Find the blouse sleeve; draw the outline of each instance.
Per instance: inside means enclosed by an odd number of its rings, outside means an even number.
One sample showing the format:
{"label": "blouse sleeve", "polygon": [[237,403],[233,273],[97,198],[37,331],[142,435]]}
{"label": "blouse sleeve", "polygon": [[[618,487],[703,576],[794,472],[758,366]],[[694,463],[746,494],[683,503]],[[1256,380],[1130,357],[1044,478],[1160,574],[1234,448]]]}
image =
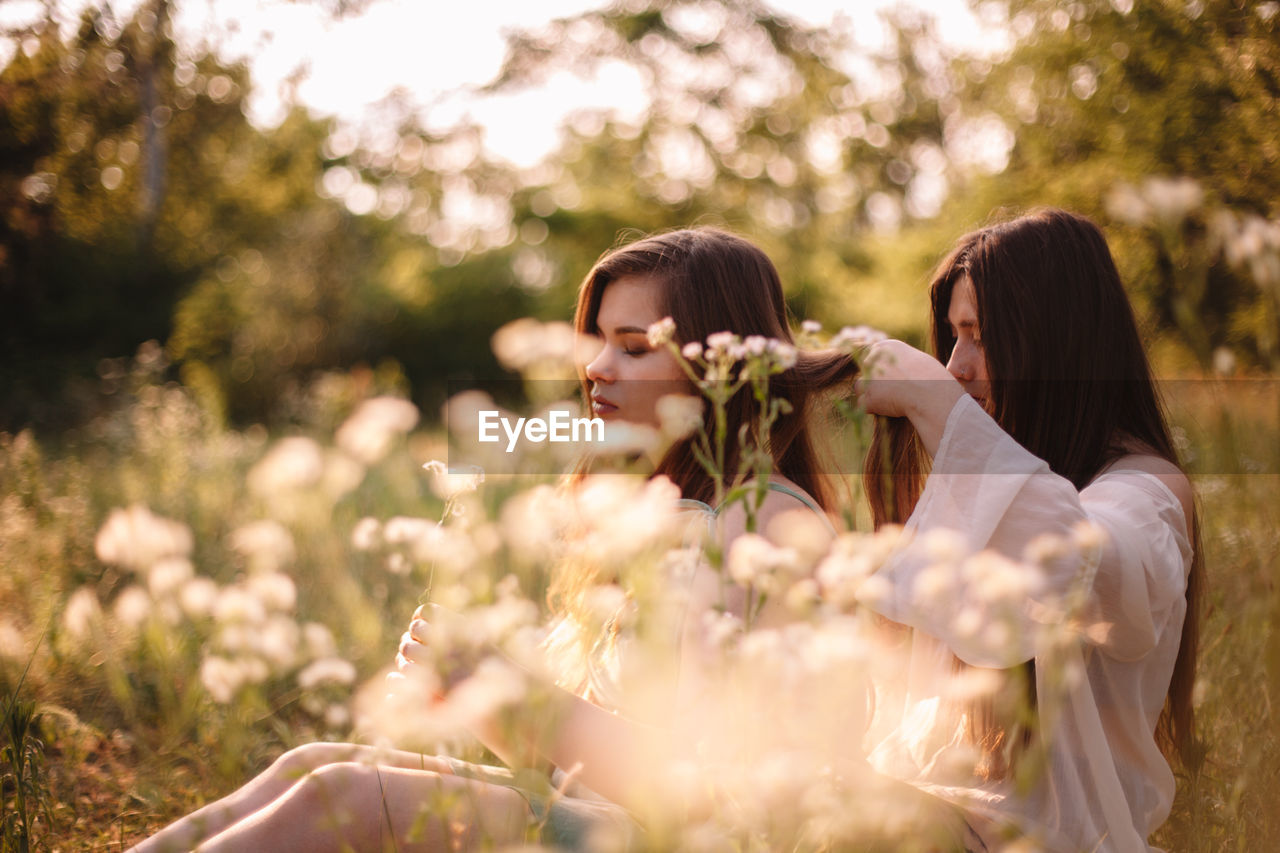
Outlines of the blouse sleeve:
{"label": "blouse sleeve", "polygon": [[[1155,647],[1166,630],[1180,630],[1191,553],[1182,506],[1166,485],[1152,475],[1134,470],[1111,471],[1080,491],[1005,433],[967,394],[951,410],[924,491],[907,525],[907,542],[859,592],[863,602],[886,617],[937,637],[965,662],[975,666],[1008,667],[1034,658],[1040,629],[1059,621],[1070,595],[1079,595],[1077,616],[1089,641],[1117,659],[1137,659]],[[1101,543],[1086,544],[1078,534],[1087,520],[1100,535]]]}

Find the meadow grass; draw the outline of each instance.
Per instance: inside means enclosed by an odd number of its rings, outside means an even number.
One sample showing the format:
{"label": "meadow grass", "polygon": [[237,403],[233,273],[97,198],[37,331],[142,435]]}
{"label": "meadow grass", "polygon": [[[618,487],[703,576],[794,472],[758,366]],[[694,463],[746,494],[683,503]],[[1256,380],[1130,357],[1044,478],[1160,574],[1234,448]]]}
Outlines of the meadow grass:
{"label": "meadow grass", "polygon": [[[304,485],[287,482],[248,489],[273,443],[261,428],[233,432],[210,423],[183,390],[140,374],[130,396],[86,431],[57,443],[28,435],[0,436],[0,690],[7,709],[21,681],[20,699],[35,701],[49,813],[36,818],[31,832],[36,850],[118,850],[239,785],[288,747],[311,740],[350,738],[353,686],[373,677],[391,661],[398,637],[429,579],[422,565],[352,543],[360,518],[439,517],[444,505],[418,470],[440,447],[426,432],[395,438],[384,455],[335,486],[330,446],[321,440],[319,473]],[[1280,597],[1272,573],[1280,545],[1280,383],[1262,382],[1224,394],[1220,383],[1183,383],[1171,403],[1199,493],[1207,577],[1196,700],[1205,750],[1199,766],[1180,770],[1174,812],[1152,841],[1173,851],[1265,850],[1280,831],[1280,737],[1272,710],[1280,700]],[[272,611],[288,647],[269,666],[231,689],[224,702],[210,698],[219,685],[201,667],[212,651],[236,661],[219,619],[190,609],[143,569],[102,560],[99,534],[115,509],[136,505],[188,526],[192,544],[174,553],[223,591],[275,570],[293,578],[295,596]],[[324,437],[351,399],[329,388],[294,432]],[[235,532],[267,520],[288,533],[289,548],[272,556],[269,545],[247,546]],[[356,678],[308,679],[301,674],[309,664],[336,659],[350,662]],[[68,617],[68,605],[77,590],[89,590],[104,613]],[[15,787],[5,784],[5,810],[14,808]],[[152,603],[146,613],[129,609],[145,596]],[[490,591],[500,578],[472,579]]]}

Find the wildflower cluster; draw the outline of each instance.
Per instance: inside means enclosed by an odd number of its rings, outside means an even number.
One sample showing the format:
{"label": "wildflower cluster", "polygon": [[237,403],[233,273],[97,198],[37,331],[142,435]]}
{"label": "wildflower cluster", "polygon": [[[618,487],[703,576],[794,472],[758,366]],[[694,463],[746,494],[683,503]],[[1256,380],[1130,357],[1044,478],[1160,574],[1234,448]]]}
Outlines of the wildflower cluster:
{"label": "wildflower cluster", "polygon": [[[332,445],[302,435],[244,444],[258,453],[232,493],[249,498],[235,525],[179,521],[138,502],[110,512],[99,528],[93,550],[111,577],[73,592],[58,617],[56,645],[68,658],[100,670],[125,719],[154,711],[187,737],[193,731],[244,755],[251,720],[298,708],[281,729],[305,720],[315,734],[353,736],[380,745],[484,758],[468,731],[487,721],[514,741],[538,739],[558,723],[554,689],[567,688],[661,734],[664,747],[637,812],[651,850],[798,849],[945,844],[928,834],[946,818],[921,823],[918,798],[887,779],[906,730],[950,784],[969,783],[978,759],[972,744],[957,743],[943,710],[1014,694],[1005,676],[971,666],[956,673],[929,711],[892,692],[909,666],[900,632],[873,614],[903,603],[950,612],[948,640],[1000,667],[1027,649],[1058,666],[1039,681],[1041,708],[1050,709],[1080,674],[1079,639],[1103,630],[1084,597],[1103,542],[1095,529],[1035,540],[1021,556],[972,551],[964,537],[940,530],[915,537],[899,526],[831,532],[825,520],[808,510],[785,513],[761,530],[755,519],[771,472],[770,431],[789,408],[771,392],[770,379],[796,366],[802,354],[790,343],[723,333],[677,347],[675,325],[665,320],[649,330],[653,344],[674,349],[699,397],[666,397],[658,404],[662,441],[688,440],[716,486],[719,505],[744,504],[749,529],[726,547],[714,519],[687,503],[667,478],[587,474],[568,485],[506,477],[426,459],[439,443],[413,435],[418,452],[411,465],[398,438],[417,426],[416,409],[391,397],[368,400],[337,428]],[[807,323],[800,341],[862,357],[879,333],[846,327],[822,342],[818,324]],[[394,664],[393,640],[417,605],[425,659],[410,667]],[[753,420],[739,435],[728,435],[726,409],[739,393],[753,406]],[[393,501],[367,501],[369,483],[397,493]],[[1067,588],[1046,588],[1049,575],[1076,578]],[[374,674],[361,664],[372,656],[384,665]],[[1016,720],[1019,709],[996,708]]]}

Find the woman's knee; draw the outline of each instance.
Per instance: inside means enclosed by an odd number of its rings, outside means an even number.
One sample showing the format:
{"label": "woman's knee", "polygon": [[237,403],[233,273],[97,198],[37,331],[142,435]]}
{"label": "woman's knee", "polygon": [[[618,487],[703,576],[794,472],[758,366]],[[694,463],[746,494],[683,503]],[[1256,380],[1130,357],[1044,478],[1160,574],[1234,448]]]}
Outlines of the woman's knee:
{"label": "woman's knee", "polygon": [[357,761],[360,755],[360,749],[357,745],[321,742],[315,742],[301,745],[288,750],[277,759],[269,769],[272,774],[291,781],[296,781],[326,765]]}
{"label": "woman's knee", "polygon": [[320,766],[311,769],[299,782],[302,788],[325,794],[334,793],[344,797],[359,794],[377,782],[377,768],[366,764],[350,761],[323,762]]}

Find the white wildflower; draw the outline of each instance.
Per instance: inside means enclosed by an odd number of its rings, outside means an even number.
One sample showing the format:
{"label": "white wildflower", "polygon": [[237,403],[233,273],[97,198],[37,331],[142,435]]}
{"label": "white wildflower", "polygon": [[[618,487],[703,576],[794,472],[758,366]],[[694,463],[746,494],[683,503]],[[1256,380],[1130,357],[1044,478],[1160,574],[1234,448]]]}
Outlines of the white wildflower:
{"label": "white wildflower", "polygon": [[648,425],[618,420],[605,421],[603,441],[594,443],[594,451],[599,455],[629,456],[639,454],[653,455],[662,445],[658,430]]}
{"label": "white wildflower", "polygon": [[1214,350],[1212,360],[1215,373],[1221,376],[1229,376],[1234,373],[1236,365],[1236,358],[1232,350],[1224,346],[1220,346]]}
{"label": "white wildflower", "polygon": [[1154,216],[1165,223],[1178,224],[1203,203],[1204,193],[1198,182],[1193,179],[1185,177],[1170,178],[1154,177],[1146,181],[1143,188],[1143,194],[1149,203]]}
{"label": "white wildflower", "polygon": [[761,356],[768,350],[769,340],[762,335],[748,335],[743,341],[743,345],[748,355],[755,356]]}
{"label": "white wildflower", "polygon": [[984,619],[983,611],[971,605],[966,605],[959,610],[952,620],[952,629],[959,635],[963,637],[975,637],[982,628]]}
{"label": "white wildflower", "polygon": [[7,619],[0,619],[0,659],[7,658],[13,661],[25,661],[30,655],[26,640],[19,628]]}
{"label": "white wildflower", "polygon": [[411,545],[424,540],[429,541],[438,533],[439,523],[430,519],[414,517],[396,516],[388,520],[383,527],[383,538],[388,544],[399,545]]}
{"label": "white wildflower", "polygon": [[95,626],[101,622],[102,613],[98,598],[94,591],[89,586],[81,586],[69,597],[63,612],[62,621],[64,630],[74,639],[81,640],[89,638]]}
{"label": "white wildflower", "polygon": [[1202,705],[1209,694],[1211,687],[1211,682],[1206,677],[1200,677],[1195,679],[1192,691],[1192,706],[1197,709]]}
{"label": "white wildflower", "polygon": [[1120,183],[1109,192],[1106,198],[1106,208],[1109,215],[1115,219],[1133,225],[1145,225],[1151,217],[1151,210],[1147,201],[1137,189],[1128,183]]}
{"label": "white wildflower", "polygon": [[550,561],[562,546],[562,531],[567,521],[567,507],[564,500],[553,486],[541,484],[513,496],[503,504],[500,516],[501,532],[510,552],[519,559],[536,563]]}
{"label": "white wildflower", "polygon": [[[1011,647],[1014,637],[1014,629],[1006,619],[997,619],[988,623],[982,631],[979,642],[990,654],[998,656],[1006,656],[1012,651]],[[1015,662],[1010,660],[1010,664]]]}
{"label": "white wildflower", "polygon": [[413,404],[400,398],[382,396],[363,401],[356,410],[338,429],[335,435],[336,445],[353,458],[367,465],[374,465],[386,455],[394,439],[412,430],[419,420],[418,410]]}
{"label": "white wildflower", "polygon": [[772,592],[780,575],[795,571],[798,560],[794,549],[777,547],[762,536],[748,533],[738,536],[731,544],[728,557],[728,571],[731,578],[740,585],[753,587],[762,592]]}
{"label": "white wildflower", "polygon": [[467,632],[469,641],[497,645],[515,634],[522,628],[536,624],[538,617],[538,606],[521,596],[504,597],[492,605],[473,610],[466,620],[458,620],[453,630]]}
{"label": "white wildflower", "polygon": [[835,536],[830,526],[820,516],[808,509],[797,508],[783,511],[770,520],[765,532],[768,538],[778,546],[793,549],[798,556],[799,564],[805,567],[811,567],[827,554]]}
{"label": "white wildflower", "polygon": [[833,348],[848,351],[865,349],[875,343],[887,339],[887,335],[883,332],[866,325],[843,326],[827,344]]}
{"label": "white wildflower", "polygon": [[484,470],[474,465],[457,465],[448,467],[438,460],[431,460],[422,467],[431,474],[431,489],[440,499],[451,500],[468,493],[475,492],[485,480]]}
{"label": "white wildflower", "polygon": [[229,543],[231,548],[246,558],[250,569],[255,572],[273,572],[290,563],[295,558],[295,546],[293,538],[289,531],[276,521],[270,520],[261,520],[240,526],[229,535]]}
{"label": "white wildflower", "polygon": [[1106,545],[1108,537],[1104,528],[1093,522],[1086,520],[1078,523],[1072,530],[1072,536],[1076,544],[1082,551],[1089,552],[1098,551]]}
{"label": "white wildflower", "polygon": [[673,339],[676,329],[674,320],[669,316],[661,319],[650,325],[647,330],[647,338],[650,346],[656,348],[664,345]]}
{"label": "white wildflower", "polygon": [[802,322],[801,327],[804,333],[815,334],[821,330],[822,324],[817,321],[809,319]]}
{"label": "white wildflower", "polygon": [[293,666],[297,659],[301,631],[294,620],[281,616],[276,616],[269,619],[258,631],[257,649],[276,671],[283,671]]}
{"label": "white wildflower", "polygon": [[893,593],[893,588],[891,583],[883,577],[878,575],[867,577],[857,588],[856,599],[869,607],[876,608],[883,606],[891,597]]}
{"label": "white wildflower", "polygon": [[[849,607],[860,597],[859,589],[884,563],[893,554],[905,545],[907,538],[904,528],[897,525],[884,525],[873,534],[843,533],[834,540],[828,553],[815,570],[815,576],[822,588],[824,598],[839,607]],[[875,599],[881,590],[881,584],[888,586],[881,578],[866,594]]]}
{"label": "white wildflower", "polygon": [[302,629],[302,637],[309,656],[314,659],[337,657],[337,644],[330,629],[326,625],[316,622],[307,622]]}
{"label": "white wildflower", "polygon": [[773,340],[769,342],[769,351],[775,365],[782,370],[788,370],[795,366],[798,359],[798,351],[794,346],[786,342]]}
{"label": "white wildflower", "polygon": [[711,649],[723,649],[727,647],[738,638],[742,636],[744,631],[744,624],[742,620],[733,614],[726,612],[722,613],[707,609],[702,616],[702,627],[706,643]]}
{"label": "white wildflower", "polygon": [[319,444],[310,438],[299,436],[294,436],[279,440],[266,455],[253,466],[246,479],[251,491],[261,496],[268,497],[283,491],[304,489],[316,485],[322,478],[324,471],[324,453]]}
{"label": "white wildflower", "polygon": [[113,611],[115,619],[122,625],[128,628],[135,629],[148,619],[152,610],[152,599],[141,586],[130,586],[121,592],[114,604]]}
{"label": "white wildflower", "polygon": [[646,550],[666,545],[676,529],[676,502],[680,496],[679,488],[666,477],[660,476],[638,483],[630,478],[599,475],[586,478],[572,494],[573,521],[581,528],[581,535],[574,537],[569,546],[573,549],[617,565]]}
{"label": "white wildflower", "polygon": [[234,662],[239,669],[241,682],[247,684],[260,684],[266,681],[271,674],[270,668],[264,660],[255,656],[238,657]]}
{"label": "white wildflower", "polygon": [[702,343],[695,341],[684,344],[680,352],[684,358],[689,361],[695,361],[702,355],[703,351]]}
{"label": "white wildflower", "polygon": [[167,556],[185,556],[191,553],[193,543],[191,531],[185,524],[153,514],[146,506],[136,504],[126,509],[114,509],[95,538],[95,551],[100,560],[140,571],[144,570],[157,561]]}
{"label": "white wildflower", "polygon": [[217,584],[209,578],[203,577],[195,577],[185,583],[179,594],[179,602],[184,612],[190,617],[201,617],[209,615],[213,610],[218,598],[219,590]]}
{"label": "white wildflower", "polygon": [[577,351],[583,345],[570,324],[559,320],[547,323],[527,317],[512,321],[499,328],[491,338],[491,348],[501,365],[507,369],[522,373],[545,375],[547,371],[572,365]]}
{"label": "white wildflower", "polygon": [[258,652],[260,648],[259,636],[259,626],[242,623],[230,623],[219,626],[215,641],[215,646],[223,652],[248,654]]}
{"label": "white wildflower", "polygon": [[966,559],[962,565],[961,571],[969,588],[986,601],[1011,605],[1020,605],[1026,598],[1039,592],[1043,586],[1043,578],[1040,571],[1031,566],[1011,560],[992,550],[985,550]]}
{"label": "white wildflower", "polygon": [[591,613],[597,624],[606,624],[626,612],[629,600],[622,588],[614,584],[601,584],[592,586],[586,593],[584,597],[587,611]]}
{"label": "white wildflower", "polygon": [[953,563],[936,563],[928,566],[918,573],[913,582],[913,594],[917,601],[926,606],[932,606],[943,604],[956,593],[958,579]]}
{"label": "white wildflower", "polygon": [[247,590],[260,601],[267,610],[282,612],[292,611],[296,603],[297,596],[296,587],[292,579],[288,575],[278,572],[252,575],[247,581]]}
{"label": "white wildflower", "polygon": [[1072,555],[1073,547],[1072,543],[1063,537],[1052,533],[1042,533],[1033,538],[1025,547],[1023,551],[1023,559],[1032,564],[1045,565]]}
{"label": "white wildflower", "polygon": [[342,452],[330,449],[325,451],[323,472],[321,478],[321,488],[328,497],[335,500],[354,490],[364,479],[366,472],[365,466]]}
{"label": "white wildflower", "polygon": [[347,660],[336,657],[329,657],[312,662],[297,675],[298,685],[304,690],[312,690],[321,685],[327,684],[350,685],[355,681],[356,675],[355,666]]}
{"label": "white wildflower", "polygon": [[780,632],[775,629],[755,629],[744,634],[738,648],[741,658],[754,668],[762,670],[769,666],[779,664],[786,653]]}
{"label": "white wildflower", "polygon": [[378,544],[381,530],[380,522],[375,518],[366,516],[360,519],[353,529],[351,536],[351,543],[356,550],[365,551],[373,549]]}
{"label": "white wildflower", "polygon": [[229,704],[244,682],[241,668],[232,661],[220,656],[208,656],[203,661],[200,670],[200,680],[205,689],[215,701],[221,704]]}
{"label": "white wildflower", "polygon": [[257,596],[238,586],[221,589],[214,605],[213,612],[214,619],[220,624],[234,624],[239,623],[257,625],[264,621],[267,615],[265,605]]}
{"label": "white wildflower", "polygon": [[194,577],[194,568],[191,562],[184,557],[168,557],[160,560],[152,565],[148,574],[148,587],[152,596],[157,600],[169,597],[175,594],[190,580]]}
{"label": "white wildflower", "polygon": [[446,697],[446,712],[465,724],[477,722],[489,718],[497,711],[524,698],[528,688],[526,677],[516,666],[500,658],[490,656],[482,660],[473,673],[455,686]]}
{"label": "white wildflower", "polygon": [[706,355],[708,359],[717,358],[739,345],[739,338],[735,333],[725,331],[713,333],[707,337]]}
{"label": "white wildflower", "polygon": [[930,560],[941,562],[955,562],[959,561],[972,552],[967,539],[963,534],[957,531],[941,528],[936,528],[924,532],[920,538],[920,546]]}
{"label": "white wildflower", "polygon": [[351,723],[351,715],[345,705],[335,703],[329,705],[326,709],[324,715],[324,722],[327,728],[333,731],[344,730]]}
{"label": "white wildflower", "polygon": [[817,606],[821,599],[821,589],[816,580],[809,578],[804,578],[795,583],[787,590],[784,601],[789,611],[801,616],[809,614]]}
{"label": "white wildflower", "polygon": [[704,424],[704,402],[702,398],[681,394],[666,394],[659,397],[655,407],[661,431],[670,441],[677,441],[694,433]]}

